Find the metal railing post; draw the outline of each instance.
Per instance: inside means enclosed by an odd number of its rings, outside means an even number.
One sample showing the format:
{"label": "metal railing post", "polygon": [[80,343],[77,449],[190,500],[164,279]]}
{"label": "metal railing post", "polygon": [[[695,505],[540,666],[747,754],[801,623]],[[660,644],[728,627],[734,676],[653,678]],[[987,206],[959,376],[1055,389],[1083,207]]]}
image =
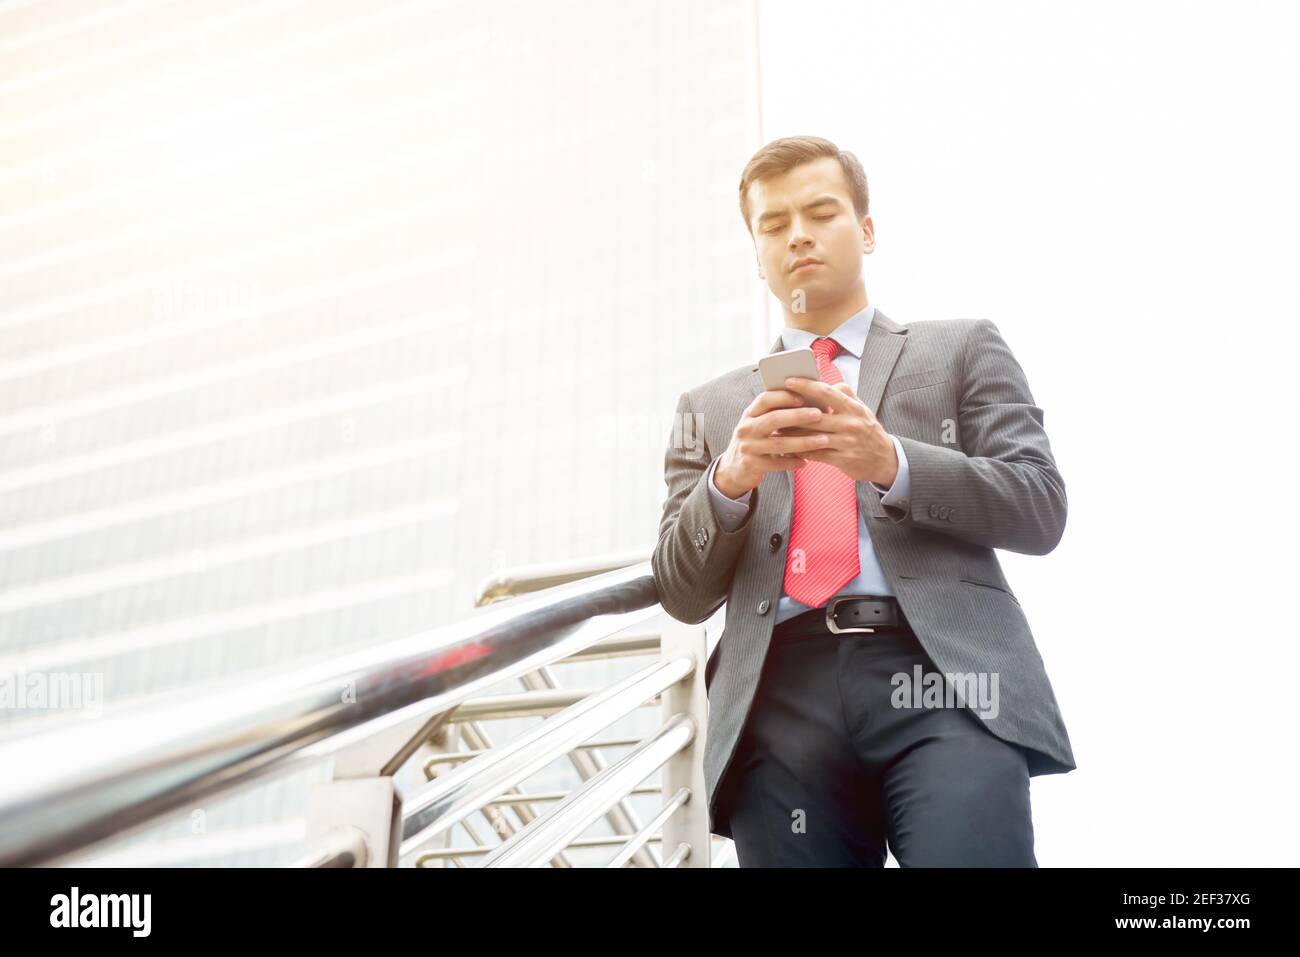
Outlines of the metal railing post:
{"label": "metal railing post", "polygon": [[708,707],[704,676],[707,657],[707,632],[704,624],[695,625],[685,624],[665,616],[661,631],[661,654],[666,659],[688,655],[694,658],[696,665],[691,675],[663,692],[661,706],[665,722],[676,714],[689,714],[700,731],[693,738],[690,746],[675,754],[664,766],[662,792],[667,797],[685,788],[690,796],[687,802],[664,822],[661,846],[665,854],[685,843],[691,850],[684,867],[709,868],[711,843],[703,762],[703,754]]}

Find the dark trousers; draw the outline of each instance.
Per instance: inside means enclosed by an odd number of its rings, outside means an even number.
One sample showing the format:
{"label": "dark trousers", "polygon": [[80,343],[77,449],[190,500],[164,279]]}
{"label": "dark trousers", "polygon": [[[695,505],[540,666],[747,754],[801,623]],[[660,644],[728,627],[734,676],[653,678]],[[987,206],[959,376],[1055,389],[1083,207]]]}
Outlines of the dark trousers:
{"label": "dark trousers", "polygon": [[784,639],[774,634],[745,729],[737,746],[729,816],[740,867],[884,867],[887,846],[901,867],[1035,867],[1028,767],[1023,749],[997,737],[966,707],[894,707],[894,674],[913,675],[916,663],[927,673],[938,670],[911,630],[874,632]]}

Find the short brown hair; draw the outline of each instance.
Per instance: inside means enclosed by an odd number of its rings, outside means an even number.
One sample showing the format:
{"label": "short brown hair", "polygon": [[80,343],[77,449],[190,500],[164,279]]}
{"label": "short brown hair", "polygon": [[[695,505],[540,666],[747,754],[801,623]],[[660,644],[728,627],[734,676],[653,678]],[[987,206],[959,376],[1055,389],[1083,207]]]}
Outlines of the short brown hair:
{"label": "short brown hair", "polygon": [[750,160],[742,173],[739,186],[740,207],[747,229],[752,233],[747,202],[749,188],[755,181],[784,173],[798,165],[825,156],[833,157],[840,163],[852,195],[855,212],[859,220],[869,215],[869,195],[866,175],[860,162],[853,153],[841,150],[833,143],[823,138],[812,136],[796,136],[774,140],[762,147]]}

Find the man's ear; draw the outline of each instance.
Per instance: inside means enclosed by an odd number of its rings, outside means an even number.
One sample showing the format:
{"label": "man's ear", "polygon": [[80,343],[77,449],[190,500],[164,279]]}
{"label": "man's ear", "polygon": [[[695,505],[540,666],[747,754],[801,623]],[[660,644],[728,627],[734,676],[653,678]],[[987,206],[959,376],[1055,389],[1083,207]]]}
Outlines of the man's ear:
{"label": "man's ear", "polygon": [[875,244],[874,235],[874,224],[869,216],[865,216],[862,222],[863,226],[864,243],[863,248],[864,253],[871,253],[874,249]]}

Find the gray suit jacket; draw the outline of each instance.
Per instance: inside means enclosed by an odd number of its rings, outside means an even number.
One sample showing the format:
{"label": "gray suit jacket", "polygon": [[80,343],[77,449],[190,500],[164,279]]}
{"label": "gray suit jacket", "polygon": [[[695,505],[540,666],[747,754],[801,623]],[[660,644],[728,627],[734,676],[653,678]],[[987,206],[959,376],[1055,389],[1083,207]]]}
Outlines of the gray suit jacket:
{"label": "gray suit jacket", "polygon": [[[993,322],[986,319],[929,320],[901,326],[876,309],[862,356],[857,394],[904,447],[910,470],[909,508],[886,506],[869,482],[857,481],[858,498],[882,567],[921,644],[942,673],[998,673],[998,714],[980,718],[993,734],[1025,748],[1031,775],[1066,772],[1076,768],[1064,723],[1026,617],[1004,575],[994,548],[1041,556],[1053,550],[1064,532],[1067,508],[1065,489],[1025,375]],[[772,635],[776,604],[782,593],[793,501],[791,472],[768,473],[754,492],[746,523],[731,533],[719,525],[709,499],[706,470],[726,448],[742,413],[763,388],[756,363],[729,372],[682,394],[665,463],[667,494],[651,566],[663,609],[680,622],[702,623],[726,601],[725,630],[706,667],[709,708],[704,760],[712,832],[731,837],[724,798],[725,777],[743,731]]]}

